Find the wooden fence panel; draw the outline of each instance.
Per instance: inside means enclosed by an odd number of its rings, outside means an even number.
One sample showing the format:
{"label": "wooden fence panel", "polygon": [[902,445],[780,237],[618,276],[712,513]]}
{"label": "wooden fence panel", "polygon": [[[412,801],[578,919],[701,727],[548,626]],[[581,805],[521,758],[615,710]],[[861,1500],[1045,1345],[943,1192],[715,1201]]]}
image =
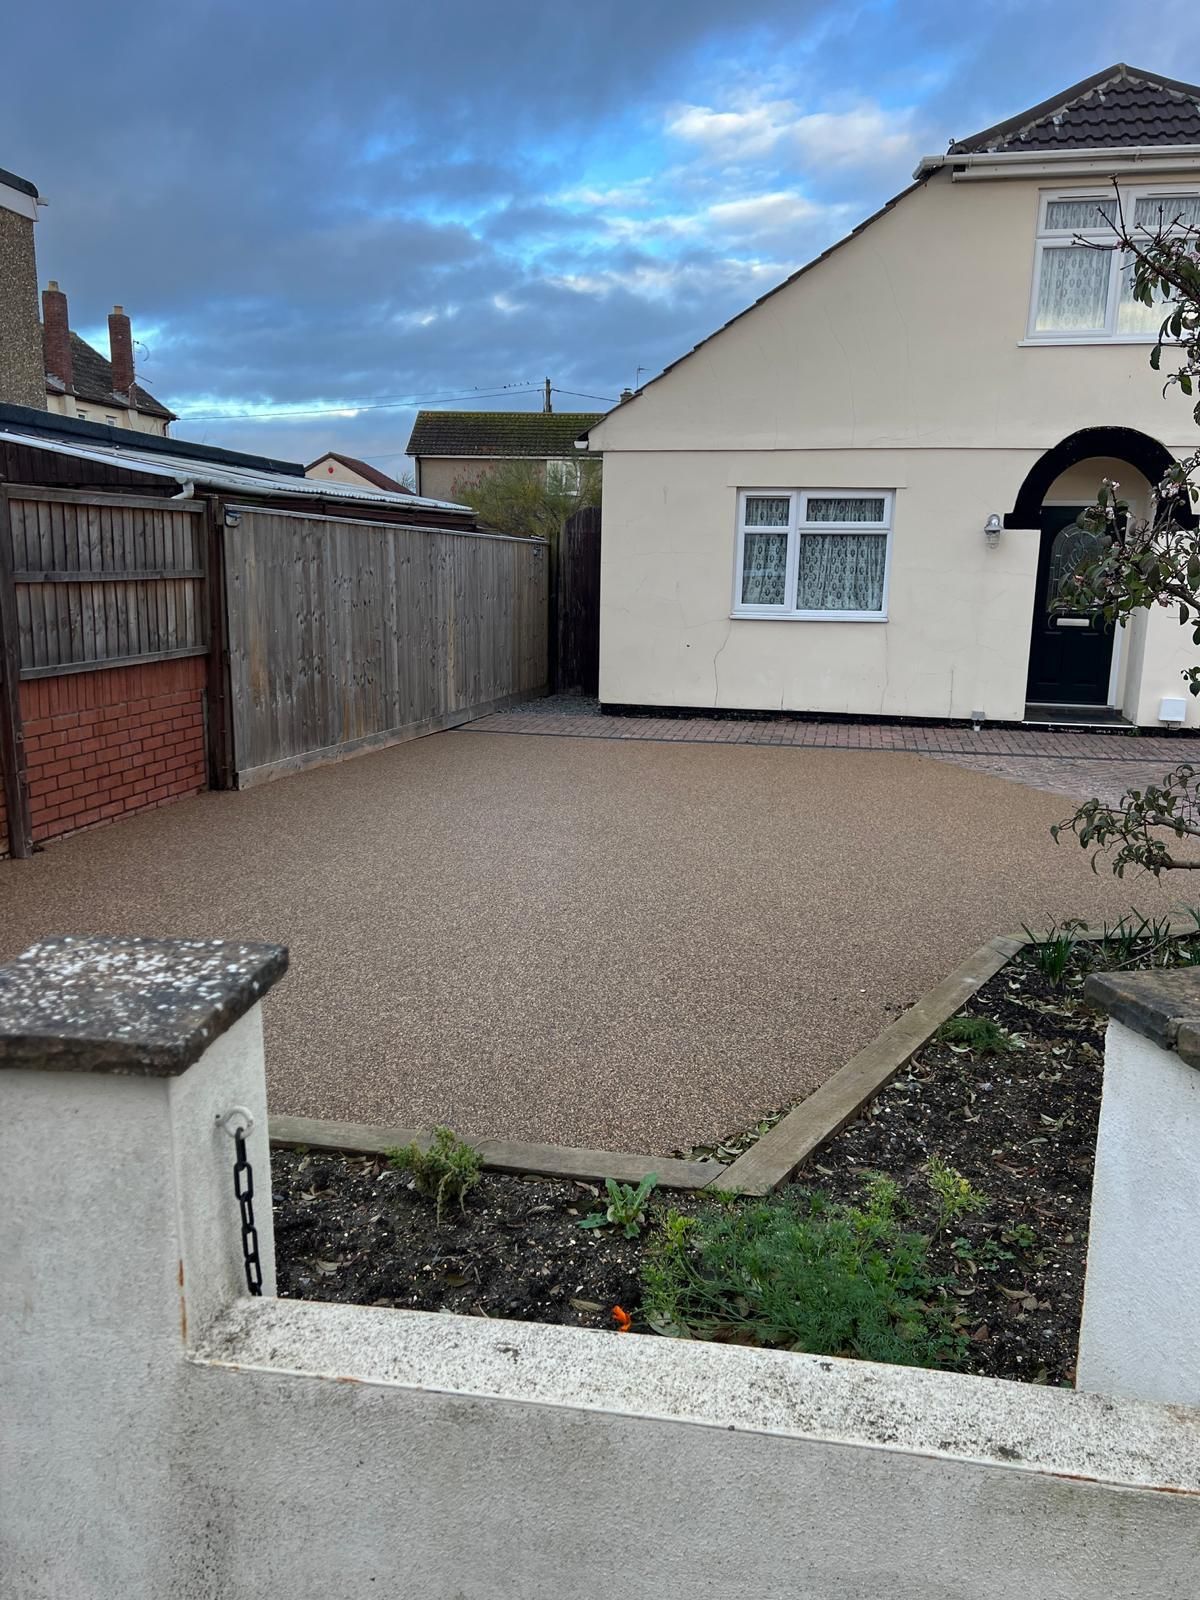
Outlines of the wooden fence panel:
{"label": "wooden fence panel", "polygon": [[233,750],[239,788],[302,767],[458,724],[502,703],[543,693],[547,687],[548,552],[542,541],[317,517],[289,512],[241,509],[239,522],[224,534]]}
{"label": "wooden fence panel", "polygon": [[12,485],[8,491],[8,530],[15,622],[22,680],[203,653],[206,647],[203,504]]}
{"label": "wooden fence panel", "polygon": [[558,637],[555,689],[559,694],[595,696],[598,692],[600,592],[601,508],[588,506],[567,519],[559,543],[558,603],[557,612]]}

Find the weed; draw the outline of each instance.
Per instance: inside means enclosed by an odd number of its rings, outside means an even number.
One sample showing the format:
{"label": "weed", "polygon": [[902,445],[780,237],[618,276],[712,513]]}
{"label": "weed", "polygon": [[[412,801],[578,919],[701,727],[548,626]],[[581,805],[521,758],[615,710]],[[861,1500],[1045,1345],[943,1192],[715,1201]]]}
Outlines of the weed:
{"label": "weed", "polygon": [[974,1053],[985,1056],[1006,1053],[1022,1048],[1024,1043],[990,1018],[965,1016],[953,1016],[942,1024],[935,1037],[938,1041],[954,1046],[964,1046]]}
{"label": "weed", "polygon": [[822,1191],[793,1190],[783,1197],[747,1202],[736,1214],[713,1206],[688,1219],[672,1211],[648,1242],[643,1262],[643,1314],[658,1332],[674,1336],[731,1341],[910,1365],[949,1366],[961,1364],[966,1344],[953,1325],[954,1307],[945,1294],[946,1280],[933,1276],[927,1261],[929,1238],[903,1229],[896,1216],[897,1191],[890,1179],[872,1180],[862,1206],[837,1203]]}
{"label": "weed", "polygon": [[936,1155],[931,1155],[922,1166],[929,1186],[938,1202],[939,1212],[939,1229],[966,1214],[983,1210],[988,1202],[986,1196],[974,1188],[964,1175],[944,1162]]}
{"label": "weed", "polygon": [[1035,1229],[1026,1223],[1016,1223],[1001,1231],[1001,1238],[1003,1242],[1025,1251],[1031,1250],[1037,1244],[1037,1234]]}
{"label": "weed", "polygon": [[621,1184],[610,1178],[605,1180],[608,1205],[604,1211],[590,1214],[578,1224],[581,1228],[592,1229],[612,1225],[620,1227],[626,1238],[637,1238],[645,1219],[645,1203],[657,1182],[657,1174],[648,1174],[637,1187]]}
{"label": "weed", "polygon": [[977,1270],[989,1271],[995,1270],[1005,1263],[1013,1260],[1013,1252],[1003,1248],[1002,1244],[992,1238],[986,1238],[981,1243],[965,1237],[957,1237],[952,1242],[950,1247],[953,1254],[959,1259],[968,1263]]}
{"label": "weed", "polygon": [[465,1210],[465,1196],[479,1181],[482,1162],[481,1152],[458,1137],[448,1127],[440,1126],[435,1129],[429,1148],[423,1151],[415,1142],[386,1152],[390,1164],[396,1169],[411,1174],[416,1189],[435,1198],[437,1220],[440,1226],[446,1202],[457,1200],[460,1210]]}
{"label": "weed", "polygon": [[1050,923],[1044,935],[1037,935],[1026,924],[1021,925],[1029,941],[1025,953],[1026,957],[1056,989],[1061,987],[1074,958],[1079,941],[1079,934],[1086,924],[1077,919],[1070,919],[1061,923]]}

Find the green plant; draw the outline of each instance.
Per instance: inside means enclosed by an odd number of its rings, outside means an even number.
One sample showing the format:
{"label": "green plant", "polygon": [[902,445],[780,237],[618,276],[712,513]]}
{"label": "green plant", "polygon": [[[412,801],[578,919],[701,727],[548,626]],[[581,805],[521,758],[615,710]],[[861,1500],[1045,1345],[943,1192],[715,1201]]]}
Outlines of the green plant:
{"label": "green plant", "polygon": [[621,1184],[610,1178],[604,1181],[609,1204],[603,1211],[590,1214],[578,1224],[581,1228],[590,1229],[613,1225],[621,1228],[626,1238],[636,1238],[645,1220],[645,1203],[657,1183],[657,1174],[647,1174],[636,1187]]}
{"label": "green plant", "polygon": [[1071,965],[1079,942],[1079,935],[1086,925],[1080,919],[1069,919],[1061,923],[1050,923],[1044,935],[1035,934],[1026,924],[1021,925],[1030,943],[1026,947],[1025,956],[1055,988],[1060,988]]}
{"label": "green plant", "polygon": [[1004,1242],[1022,1250],[1028,1251],[1037,1244],[1037,1234],[1035,1229],[1026,1223],[1016,1223],[1001,1231],[1001,1238]]}
{"label": "green plant", "polygon": [[643,1315],[655,1330],[672,1336],[747,1342],[780,1348],[912,1365],[951,1366],[961,1362],[966,1344],[954,1325],[954,1309],[945,1292],[947,1280],[934,1276],[927,1262],[929,1238],[903,1229],[896,1215],[898,1196],[894,1182],[873,1179],[860,1206],[837,1202],[821,1191],[793,1190],[782,1198],[748,1202],[737,1212],[708,1206],[692,1219],[672,1211],[648,1242],[643,1262]]}
{"label": "green plant", "polygon": [[385,1152],[390,1163],[396,1170],[409,1173],[417,1190],[435,1199],[437,1220],[440,1226],[446,1202],[457,1200],[460,1210],[465,1210],[465,1196],[479,1181],[483,1159],[479,1150],[457,1137],[449,1127],[437,1126],[427,1150],[415,1143]]}
{"label": "green plant", "polygon": [[983,1210],[988,1202],[986,1196],[974,1187],[964,1175],[935,1155],[931,1155],[924,1164],[923,1169],[929,1186],[938,1202],[939,1212],[939,1227],[944,1227],[961,1216]]}
{"label": "green plant", "polygon": [[970,1264],[976,1269],[986,1271],[995,1270],[1003,1264],[1013,1259],[1013,1252],[1002,1247],[1001,1243],[991,1237],[979,1242],[960,1236],[953,1240],[950,1247],[953,1254],[959,1259]]}
{"label": "green plant", "polygon": [[979,1055],[1003,1054],[1022,1048],[1022,1042],[991,1018],[963,1016],[953,1016],[940,1026],[936,1036],[938,1041],[954,1046],[962,1046]]}

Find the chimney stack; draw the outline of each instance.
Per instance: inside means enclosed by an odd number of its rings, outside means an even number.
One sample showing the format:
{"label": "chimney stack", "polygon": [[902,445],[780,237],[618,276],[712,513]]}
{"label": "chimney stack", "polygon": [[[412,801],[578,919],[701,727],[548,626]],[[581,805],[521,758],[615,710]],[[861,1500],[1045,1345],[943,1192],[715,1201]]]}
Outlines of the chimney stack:
{"label": "chimney stack", "polygon": [[66,394],[73,393],[73,369],[67,297],[56,281],[51,280],[42,294],[44,364],[47,375],[61,380]]}
{"label": "chimney stack", "polygon": [[121,305],[115,305],[108,318],[109,340],[114,393],[126,401],[131,401],[134,382],[133,344],[130,322]]}

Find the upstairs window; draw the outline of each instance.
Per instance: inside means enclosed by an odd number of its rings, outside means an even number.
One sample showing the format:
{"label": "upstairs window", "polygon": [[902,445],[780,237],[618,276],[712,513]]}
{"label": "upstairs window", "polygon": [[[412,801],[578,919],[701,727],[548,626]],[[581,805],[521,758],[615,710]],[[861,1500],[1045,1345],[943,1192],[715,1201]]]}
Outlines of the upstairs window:
{"label": "upstairs window", "polygon": [[[1041,196],[1029,338],[1056,341],[1146,340],[1156,338],[1163,318],[1156,306],[1147,307],[1132,297],[1134,257],[1113,247],[1116,239],[1117,200],[1111,189],[1093,191],[1046,192]],[[1126,225],[1135,238],[1141,230],[1149,238],[1163,226],[1200,227],[1200,192],[1163,187],[1122,191],[1121,199]]]}
{"label": "upstairs window", "polygon": [[739,493],[738,553],[733,612],[735,616],[805,620],[885,620],[893,499],[891,491],[746,490]]}

